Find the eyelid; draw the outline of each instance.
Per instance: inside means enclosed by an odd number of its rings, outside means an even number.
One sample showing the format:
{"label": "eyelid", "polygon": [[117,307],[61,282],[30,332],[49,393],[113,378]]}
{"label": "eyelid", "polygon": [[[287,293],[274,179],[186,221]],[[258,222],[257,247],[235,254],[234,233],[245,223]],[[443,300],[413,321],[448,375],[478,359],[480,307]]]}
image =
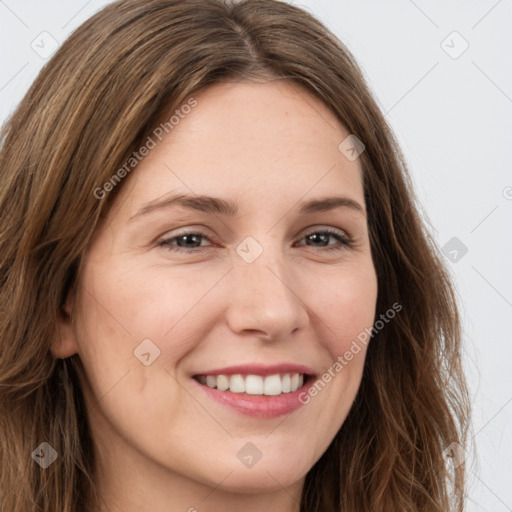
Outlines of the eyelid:
{"label": "eyelid", "polygon": [[200,235],[211,240],[216,237],[211,230],[201,225],[191,225],[189,226],[185,226],[181,228],[177,228],[169,231],[157,239],[157,244],[163,241],[167,241],[183,235],[194,234]]}
{"label": "eyelid", "polygon": [[347,238],[351,238],[349,234],[346,230],[339,228],[331,226],[321,225],[315,225],[308,228],[299,235],[302,238],[311,234],[319,232],[326,232],[334,234],[338,234]]}
{"label": "eyelid", "polygon": [[165,245],[179,237],[187,235],[195,235],[200,236],[205,239],[212,243],[208,246],[200,246],[204,249],[215,245],[215,243],[212,239],[213,237],[203,228],[186,227],[171,235],[165,235],[156,241],[156,246]]}
{"label": "eyelid", "polygon": [[[324,232],[335,233],[344,236],[348,239],[352,238],[350,234],[346,230],[332,226],[320,225],[316,225],[306,228],[298,234],[299,240],[311,234],[319,232]],[[179,230],[171,236],[164,235],[159,241],[167,241],[176,237],[188,234],[195,234],[204,236],[206,238],[210,239],[213,237],[207,233],[207,229],[203,227],[186,226],[182,228],[176,228]]]}

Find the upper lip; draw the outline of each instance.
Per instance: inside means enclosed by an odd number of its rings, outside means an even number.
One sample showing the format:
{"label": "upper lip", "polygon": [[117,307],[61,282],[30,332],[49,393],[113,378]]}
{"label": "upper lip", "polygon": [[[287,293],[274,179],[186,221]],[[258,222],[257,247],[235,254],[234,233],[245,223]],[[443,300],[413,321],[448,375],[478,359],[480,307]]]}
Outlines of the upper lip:
{"label": "upper lip", "polygon": [[316,375],[313,369],[305,365],[290,363],[283,363],[281,364],[266,365],[260,364],[246,364],[208,370],[200,372],[194,374],[195,376],[202,375],[206,376],[211,375],[223,375],[246,374],[266,376],[278,374],[293,373],[305,374],[311,376]]}

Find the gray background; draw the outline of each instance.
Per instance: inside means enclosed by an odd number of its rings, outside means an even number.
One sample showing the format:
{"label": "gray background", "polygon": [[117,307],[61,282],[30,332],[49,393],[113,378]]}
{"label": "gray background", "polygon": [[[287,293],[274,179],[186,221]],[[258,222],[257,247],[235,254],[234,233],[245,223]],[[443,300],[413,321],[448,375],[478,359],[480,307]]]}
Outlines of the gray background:
{"label": "gray background", "polygon": [[[424,213],[440,246],[444,247],[461,302],[465,333],[465,364],[470,382],[474,411],[472,436],[477,456],[468,455],[469,476],[468,511],[512,511],[512,494],[510,461],[512,457],[512,379],[511,372],[512,346],[507,320],[512,316],[512,278],[509,263],[512,259],[512,171],[505,152],[512,135],[512,76],[510,54],[512,47],[512,6],[511,0],[453,1],[395,0],[386,2],[345,0],[295,0],[295,4],[304,7],[322,20],[351,50],[360,64],[388,121],[397,135],[407,159]],[[4,121],[20,100],[46,60],[44,53],[65,40],[69,33],[108,2],[101,0],[55,0],[40,2],[33,0],[0,0],[0,122]]]}

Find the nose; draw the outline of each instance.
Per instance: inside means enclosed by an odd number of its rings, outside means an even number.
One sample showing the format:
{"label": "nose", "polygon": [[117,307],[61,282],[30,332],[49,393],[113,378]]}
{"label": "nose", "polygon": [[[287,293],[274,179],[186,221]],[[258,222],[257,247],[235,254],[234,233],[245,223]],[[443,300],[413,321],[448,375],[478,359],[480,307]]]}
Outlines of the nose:
{"label": "nose", "polygon": [[270,341],[287,339],[296,331],[300,331],[308,325],[309,316],[306,304],[306,299],[298,289],[296,277],[281,255],[267,249],[254,261],[249,263],[235,253],[234,258],[234,267],[229,274],[229,291],[227,315],[227,320],[231,329],[238,334],[252,334]]}

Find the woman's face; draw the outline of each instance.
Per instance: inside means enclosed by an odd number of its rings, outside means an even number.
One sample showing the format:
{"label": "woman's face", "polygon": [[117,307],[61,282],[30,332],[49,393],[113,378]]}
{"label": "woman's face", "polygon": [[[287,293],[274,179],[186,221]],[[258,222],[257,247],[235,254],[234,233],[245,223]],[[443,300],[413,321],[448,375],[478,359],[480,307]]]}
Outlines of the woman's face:
{"label": "woman's face", "polygon": [[[297,485],[330,444],[346,418],[360,384],[366,351],[361,342],[357,354],[353,349],[357,335],[373,325],[378,286],[369,243],[360,160],[346,157],[339,147],[349,134],[320,101],[289,81],[276,82],[215,84],[195,95],[196,106],[180,111],[179,121],[150,151],[125,181],[105,222],[99,227],[84,260],[77,294],[67,302],[76,323],[62,322],[63,342],[53,349],[59,358],[77,352],[86,370],[85,392],[93,436],[105,465],[158,479],[164,475],[247,494]],[[306,392],[324,374],[324,381],[315,394]]]}

